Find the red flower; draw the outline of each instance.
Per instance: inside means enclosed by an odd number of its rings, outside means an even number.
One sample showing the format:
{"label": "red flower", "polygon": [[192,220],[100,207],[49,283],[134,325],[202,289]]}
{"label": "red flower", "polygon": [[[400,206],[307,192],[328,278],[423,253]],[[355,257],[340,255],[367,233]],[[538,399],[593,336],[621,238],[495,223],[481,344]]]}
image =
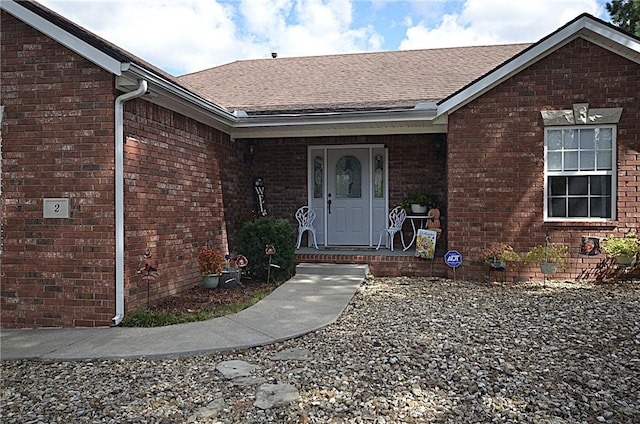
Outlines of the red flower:
{"label": "red flower", "polygon": [[221,274],[224,268],[226,262],[224,256],[220,250],[211,248],[205,246],[200,249],[198,256],[198,259],[200,270],[201,275],[217,275]]}

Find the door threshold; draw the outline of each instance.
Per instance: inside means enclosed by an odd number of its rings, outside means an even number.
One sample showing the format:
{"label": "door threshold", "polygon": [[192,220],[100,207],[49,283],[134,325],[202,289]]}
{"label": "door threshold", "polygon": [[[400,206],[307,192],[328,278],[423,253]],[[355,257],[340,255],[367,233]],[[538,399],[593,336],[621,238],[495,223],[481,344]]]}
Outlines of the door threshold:
{"label": "door threshold", "polygon": [[375,247],[363,246],[319,246],[320,251],[321,250],[334,251],[375,251],[376,249]]}

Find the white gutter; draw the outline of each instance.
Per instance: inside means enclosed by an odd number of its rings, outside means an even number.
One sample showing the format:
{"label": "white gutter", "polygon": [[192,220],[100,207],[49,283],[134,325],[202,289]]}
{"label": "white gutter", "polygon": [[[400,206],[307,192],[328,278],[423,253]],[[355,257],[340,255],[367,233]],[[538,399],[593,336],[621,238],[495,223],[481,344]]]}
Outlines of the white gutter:
{"label": "white gutter", "polygon": [[119,325],[124,317],[124,122],[123,115],[124,103],[129,100],[144,95],[147,90],[147,80],[141,80],[138,88],[134,91],[123,94],[117,97],[115,101],[115,209],[115,214],[116,262],[115,266],[116,310],[115,315],[112,319],[112,325]]}

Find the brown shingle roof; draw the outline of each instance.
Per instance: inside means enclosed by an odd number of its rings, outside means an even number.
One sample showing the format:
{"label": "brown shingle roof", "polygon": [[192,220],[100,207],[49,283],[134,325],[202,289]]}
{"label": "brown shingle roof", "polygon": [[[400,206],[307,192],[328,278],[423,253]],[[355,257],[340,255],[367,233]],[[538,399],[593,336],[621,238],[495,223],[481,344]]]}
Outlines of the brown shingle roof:
{"label": "brown shingle roof", "polygon": [[180,81],[191,86],[207,99],[223,106],[230,110],[239,109],[252,113],[275,113],[344,110],[361,110],[414,107],[417,102],[441,100],[524,50],[529,44],[500,45],[337,55],[237,61],[232,63],[179,77]]}

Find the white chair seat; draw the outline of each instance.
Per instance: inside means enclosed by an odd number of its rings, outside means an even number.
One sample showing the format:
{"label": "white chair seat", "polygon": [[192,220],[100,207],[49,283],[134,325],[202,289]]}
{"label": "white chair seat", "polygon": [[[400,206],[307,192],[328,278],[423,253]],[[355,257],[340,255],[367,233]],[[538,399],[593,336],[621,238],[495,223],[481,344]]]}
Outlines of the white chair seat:
{"label": "white chair seat", "polygon": [[296,248],[300,248],[302,236],[305,231],[309,231],[313,237],[313,244],[316,250],[318,248],[316,238],[316,231],[314,227],[313,228],[313,223],[316,217],[316,213],[312,209],[307,206],[304,206],[299,208],[296,212],[295,216],[299,224],[298,231],[298,235]]}
{"label": "white chair seat", "polygon": [[390,212],[389,217],[390,226],[382,230],[380,234],[378,246],[377,246],[376,250],[379,250],[382,240],[383,235],[387,235],[389,246],[391,251],[395,250],[393,244],[395,234],[399,232],[401,239],[403,248],[407,249],[403,237],[402,228],[403,224],[406,218],[406,211],[402,206],[397,206]]}

